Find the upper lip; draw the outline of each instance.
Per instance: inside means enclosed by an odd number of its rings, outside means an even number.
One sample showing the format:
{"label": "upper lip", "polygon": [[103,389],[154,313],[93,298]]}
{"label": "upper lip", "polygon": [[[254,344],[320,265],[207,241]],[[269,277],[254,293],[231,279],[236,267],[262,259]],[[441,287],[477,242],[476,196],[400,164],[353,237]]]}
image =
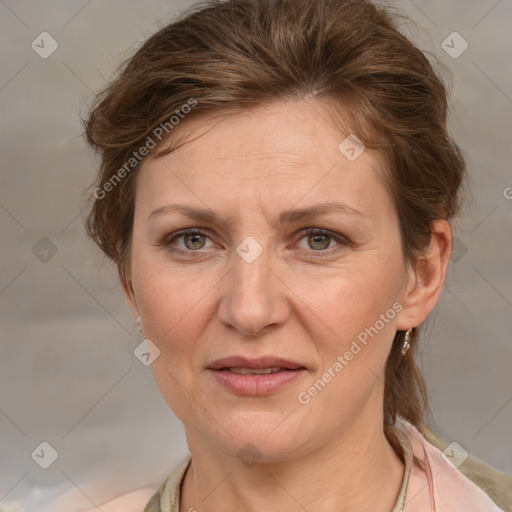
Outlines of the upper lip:
{"label": "upper lip", "polygon": [[231,356],[225,358],[219,359],[211,363],[207,367],[208,369],[219,370],[223,368],[236,368],[259,369],[264,369],[274,367],[284,368],[293,370],[294,369],[304,368],[304,366],[296,362],[277,357],[270,356],[250,359],[242,356]]}

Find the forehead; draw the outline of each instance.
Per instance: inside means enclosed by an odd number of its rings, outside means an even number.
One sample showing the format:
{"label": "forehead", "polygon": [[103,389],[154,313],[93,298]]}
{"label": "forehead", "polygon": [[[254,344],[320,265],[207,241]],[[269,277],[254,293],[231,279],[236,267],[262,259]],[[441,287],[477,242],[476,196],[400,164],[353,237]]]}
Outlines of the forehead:
{"label": "forehead", "polygon": [[300,206],[346,199],[356,208],[370,214],[380,207],[389,207],[390,199],[385,188],[381,164],[375,152],[366,149],[353,161],[343,151],[352,139],[344,143],[348,135],[334,125],[328,108],[317,102],[296,100],[273,103],[216,119],[205,115],[183,120],[178,127],[180,136],[185,141],[177,149],[162,157],[144,161],[138,178],[137,201],[142,209],[159,206],[185,196],[197,205],[226,207],[230,204],[249,204],[253,201],[265,199],[267,207],[277,203],[290,206],[300,201]]}

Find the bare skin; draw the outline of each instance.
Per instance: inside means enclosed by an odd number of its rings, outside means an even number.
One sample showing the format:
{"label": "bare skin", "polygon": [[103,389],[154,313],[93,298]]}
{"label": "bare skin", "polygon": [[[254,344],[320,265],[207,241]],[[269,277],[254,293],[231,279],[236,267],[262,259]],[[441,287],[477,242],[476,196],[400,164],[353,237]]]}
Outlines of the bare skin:
{"label": "bare skin", "polygon": [[[183,423],[193,463],[184,480],[179,512],[257,511],[390,512],[395,504],[403,476],[404,467],[383,433],[384,366],[396,331],[421,325],[440,297],[451,247],[450,225],[442,220],[432,223],[432,241],[427,256],[410,269],[401,254],[399,224],[390,194],[381,180],[377,155],[368,150],[351,162],[337,149],[346,136],[333,125],[320,102],[300,100],[271,104],[220,120],[201,117],[186,119],[178,127],[190,140],[177,150],[159,159],[146,159],[137,180],[129,282],[122,283],[126,299],[135,317],[140,316],[145,335],[162,351],[150,367],[164,400]],[[222,387],[207,368],[215,359],[239,354],[250,358],[271,355],[297,361],[308,370],[290,384],[266,396],[241,396]],[[375,326],[382,314],[388,314],[378,331],[327,385],[306,404],[297,400],[300,393],[308,390],[369,326]],[[280,213],[338,201],[359,212],[340,211],[277,224]],[[169,209],[152,214],[155,210],[175,203],[214,211],[221,220],[194,220]],[[256,240],[263,252],[249,264],[235,250],[248,236]],[[248,441],[257,447],[261,457],[257,464],[247,467],[236,454]],[[204,234],[173,237],[178,229],[204,229]],[[394,303],[401,307],[391,319],[389,312]],[[307,236],[307,227],[322,231]]]}

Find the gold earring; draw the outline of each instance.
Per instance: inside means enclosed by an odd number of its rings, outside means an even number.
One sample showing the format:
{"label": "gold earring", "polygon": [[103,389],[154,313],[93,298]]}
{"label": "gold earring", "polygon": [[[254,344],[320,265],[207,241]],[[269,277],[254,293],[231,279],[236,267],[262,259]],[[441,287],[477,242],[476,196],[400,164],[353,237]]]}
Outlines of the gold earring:
{"label": "gold earring", "polygon": [[410,348],[410,341],[412,330],[413,329],[409,329],[406,331],[405,338],[401,353],[403,357],[404,356]]}

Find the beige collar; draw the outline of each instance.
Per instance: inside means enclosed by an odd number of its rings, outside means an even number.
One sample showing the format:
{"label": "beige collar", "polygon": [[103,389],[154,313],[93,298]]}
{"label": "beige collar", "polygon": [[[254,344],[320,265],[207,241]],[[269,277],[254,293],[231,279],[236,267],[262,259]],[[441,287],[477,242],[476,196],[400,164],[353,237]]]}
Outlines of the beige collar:
{"label": "beige collar", "polygon": [[[191,459],[190,455],[181,460],[175,469],[148,504],[143,512],[179,512],[179,507],[181,490],[181,486],[186,472],[190,465]],[[404,432],[395,427],[388,425],[389,429],[388,432],[393,434],[402,450],[401,457],[405,467],[404,474],[397,501],[391,512],[403,512],[405,505],[405,501],[409,477],[413,461],[413,452],[409,441]]]}

